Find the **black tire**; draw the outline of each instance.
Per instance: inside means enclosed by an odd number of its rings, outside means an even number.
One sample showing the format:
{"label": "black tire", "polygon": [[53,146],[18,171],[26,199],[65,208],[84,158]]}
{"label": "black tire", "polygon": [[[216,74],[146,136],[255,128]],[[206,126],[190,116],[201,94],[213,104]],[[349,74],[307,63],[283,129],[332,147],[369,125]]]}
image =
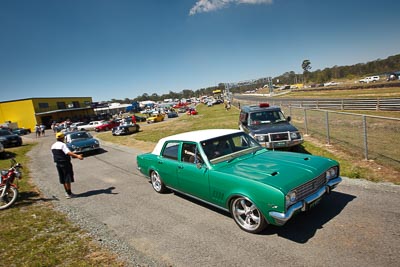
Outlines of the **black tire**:
{"label": "black tire", "polygon": [[167,190],[164,183],[163,183],[159,174],[157,171],[152,171],[150,175],[150,178],[153,189],[158,193],[165,193]]}
{"label": "black tire", "polygon": [[[18,195],[18,190],[14,187],[10,186],[7,191],[2,198],[1,196],[0,199],[0,210],[6,209],[7,208],[14,204],[17,199]],[[0,187],[0,195],[3,194],[3,190],[5,189],[5,185],[4,185]]]}
{"label": "black tire", "polygon": [[243,230],[247,232],[256,234],[264,230],[268,225],[264,217],[258,208],[248,198],[242,197],[237,197],[231,201],[230,208],[231,213],[234,220],[237,225]]}

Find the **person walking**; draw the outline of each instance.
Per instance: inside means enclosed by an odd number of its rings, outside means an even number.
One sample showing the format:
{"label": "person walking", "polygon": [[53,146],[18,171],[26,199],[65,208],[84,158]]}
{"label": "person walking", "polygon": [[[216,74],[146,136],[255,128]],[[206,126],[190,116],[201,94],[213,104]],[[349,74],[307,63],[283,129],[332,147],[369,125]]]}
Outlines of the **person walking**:
{"label": "person walking", "polygon": [[44,136],[45,136],[45,132],[46,126],[42,123],[40,126],[41,135]]}
{"label": "person walking", "polygon": [[41,133],[41,130],[39,125],[37,124],[36,123],[35,130],[36,136],[37,138],[40,137]]}
{"label": "person walking", "polygon": [[53,155],[54,162],[56,163],[56,167],[58,172],[60,184],[63,184],[66,193],[65,195],[67,199],[75,197],[71,190],[71,185],[74,181],[74,177],[73,168],[71,161],[71,157],[76,158],[83,160],[83,155],[72,153],[67,146],[63,141],[65,136],[62,132],[57,132],[56,137],[57,141],[51,146],[51,150]]}

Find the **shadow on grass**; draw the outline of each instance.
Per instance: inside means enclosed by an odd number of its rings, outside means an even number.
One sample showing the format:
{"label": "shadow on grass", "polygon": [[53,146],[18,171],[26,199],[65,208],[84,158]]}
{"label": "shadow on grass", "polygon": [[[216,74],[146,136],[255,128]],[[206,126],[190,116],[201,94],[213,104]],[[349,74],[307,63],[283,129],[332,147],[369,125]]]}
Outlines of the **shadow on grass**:
{"label": "shadow on grass", "polygon": [[29,206],[38,202],[47,202],[59,200],[53,197],[51,198],[45,198],[41,196],[38,192],[32,191],[20,191],[18,195],[18,198],[14,205],[12,205],[18,207]]}
{"label": "shadow on grass", "polygon": [[13,152],[9,151],[4,151],[4,153],[0,154],[0,158],[3,160],[15,158],[17,154]]}

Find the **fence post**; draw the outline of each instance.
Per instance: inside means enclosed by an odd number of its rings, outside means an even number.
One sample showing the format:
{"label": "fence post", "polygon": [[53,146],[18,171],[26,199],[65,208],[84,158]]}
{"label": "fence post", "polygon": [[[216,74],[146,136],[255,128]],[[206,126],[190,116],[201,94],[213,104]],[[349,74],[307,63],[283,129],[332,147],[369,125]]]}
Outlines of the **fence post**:
{"label": "fence post", "polygon": [[328,111],[325,111],[325,120],[326,124],[327,136],[327,144],[330,145],[330,135],[329,120],[329,115]]}
{"label": "fence post", "polygon": [[304,116],[305,130],[305,134],[308,135],[307,119],[307,113],[305,107],[304,109]]}
{"label": "fence post", "polygon": [[365,159],[368,160],[368,147],[367,132],[367,128],[366,115],[362,115],[363,123],[363,129],[364,145],[364,151]]}

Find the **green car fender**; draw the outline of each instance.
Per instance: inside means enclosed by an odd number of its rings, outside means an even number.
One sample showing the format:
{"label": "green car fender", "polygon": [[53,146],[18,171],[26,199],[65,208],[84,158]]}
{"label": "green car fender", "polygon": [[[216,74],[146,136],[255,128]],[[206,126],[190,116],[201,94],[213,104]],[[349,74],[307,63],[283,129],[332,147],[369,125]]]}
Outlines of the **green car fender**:
{"label": "green car fender", "polygon": [[[285,212],[285,196],[282,191],[272,186],[256,181],[238,177],[234,175],[228,175],[219,175],[218,179],[214,179],[212,174],[210,178],[211,193],[214,203],[218,203],[226,209],[226,210],[231,211],[231,204],[233,200],[239,197],[244,197],[251,201],[261,212],[268,223],[272,223],[274,220],[269,215],[270,211]],[[212,180],[218,180],[217,184],[213,183]]]}

